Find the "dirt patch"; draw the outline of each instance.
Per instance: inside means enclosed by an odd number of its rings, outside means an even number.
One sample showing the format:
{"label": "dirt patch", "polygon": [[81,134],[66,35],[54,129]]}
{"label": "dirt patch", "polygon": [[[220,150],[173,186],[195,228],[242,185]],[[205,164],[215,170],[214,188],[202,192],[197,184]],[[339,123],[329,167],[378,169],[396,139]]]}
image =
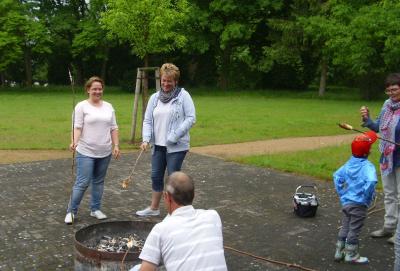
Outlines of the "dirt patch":
{"label": "dirt patch", "polygon": [[[354,134],[346,134],[346,135],[314,137],[288,138],[240,143],[232,144],[215,145],[200,147],[192,147],[190,152],[222,158],[229,158],[243,156],[262,154],[269,154],[283,152],[293,152],[303,150],[310,150],[330,146],[339,145],[350,142],[354,136]],[[21,162],[25,162],[45,160],[50,160],[70,158],[72,157],[72,152],[65,150],[0,150],[0,164],[7,164]]]}
{"label": "dirt patch", "polygon": [[311,137],[289,138],[239,143],[233,144],[216,145],[201,147],[192,147],[190,152],[222,158],[229,158],[242,156],[257,155],[278,153],[287,152],[294,152],[304,150],[311,150],[331,146],[340,145],[346,143],[350,143],[354,137],[354,134],[348,134],[344,135],[333,136]]}
{"label": "dirt patch", "polygon": [[[0,150],[0,164],[7,164],[23,162],[41,161],[48,160],[63,159],[68,158],[72,158],[72,152],[65,150]],[[122,155],[126,153],[131,153],[135,151],[130,150],[128,151],[122,151]]]}
{"label": "dirt patch", "polygon": [[44,160],[50,160],[73,157],[71,151],[55,150],[0,150],[0,164],[7,164],[21,162],[39,161]]}

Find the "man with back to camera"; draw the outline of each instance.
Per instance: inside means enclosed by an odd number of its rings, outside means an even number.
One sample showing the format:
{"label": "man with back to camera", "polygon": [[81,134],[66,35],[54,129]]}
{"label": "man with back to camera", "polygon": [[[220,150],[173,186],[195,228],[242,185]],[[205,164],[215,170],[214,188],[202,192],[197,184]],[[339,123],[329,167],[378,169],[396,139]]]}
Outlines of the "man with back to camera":
{"label": "man with back to camera", "polygon": [[221,219],[215,210],[209,210],[195,209],[192,205],[194,194],[194,184],[192,178],[186,174],[178,171],[168,176],[164,197],[165,206],[168,212],[168,214],[163,221],[155,225],[147,238],[142,251],[139,257],[143,262],[130,270],[151,271],[157,270],[158,265],[163,264],[168,271],[174,270],[190,271],[208,270],[223,271],[227,270],[224,254]]}

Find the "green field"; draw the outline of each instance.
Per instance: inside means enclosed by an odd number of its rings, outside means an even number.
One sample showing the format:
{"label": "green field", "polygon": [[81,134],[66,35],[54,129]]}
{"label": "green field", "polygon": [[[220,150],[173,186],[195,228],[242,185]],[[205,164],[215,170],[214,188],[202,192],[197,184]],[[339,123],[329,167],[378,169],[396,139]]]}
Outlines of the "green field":
{"label": "green field", "polygon": [[[291,173],[316,177],[316,178],[325,180],[332,181],[332,174],[350,158],[351,154],[351,149],[350,144],[345,144],[338,147],[328,147],[310,151],[301,151],[293,153],[285,153],[269,155],[262,155],[243,157],[239,157],[233,160],[240,163],[252,164],[257,166],[277,169],[283,171]],[[379,157],[378,144],[374,144],[372,148],[369,159],[375,166],[379,177]]]}
{"label": "green field", "polygon": [[[202,90],[191,90],[196,108],[197,122],[191,131],[191,145],[196,146],[240,142],[276,138],[330,135],[347,133],[337,127],[336,122],[345,121],[359,128],[360,123],[358,110],[361,105],[366,104],[370,107],[372,112],[378,112],[383,101],[367,102],[358,100],[338,99],[331,98],[321,99],[313,97],[314,92],[275,92],[271,91],[225,92],[219,92],[215,94]],[[52,89],[16,89],[0,90],[0,114],[1,118],[0,129],[0,149],[64,149],[68,146],[70,138],[72,103],[72,94],[68,87]],[[116,110],[117,120],[120,127],[120,134],[123,149],[134,148],[128,144],[131,130],[133,101],[133,94],[113,88],[105,90],[104,99],[112,103]],[[81,89],[75,100],[79,101],[86,98]],[[140,140],[140,126],[139,128],[137,140]],[[342,97],[343,93],[338,93],[336,97]]]}
{"label": "green field", "polygon": [[[199,89],[190,90],[196,107],[197,115],[197,122],[191,131],[191,146],[197,146],[291,137],[336,135],[349,133],[337,127],[337,122],[347,122],[360,129],[359,109],[361,105],[368,105],[373,115],[378,114],[383,101],[362,101],[348,90],[334,90],[322,99],[318,98],[315,91],[292,92],[288,91],[214,91]],[[44,89],[0,89],[0,114],[1,118],[0,129],[0,149],[66,149],[70,141],[72,102],[71,90],[67,87]],[[293,173],[312,176],[322,179],[331,180],[332,173],[350,157],[350,147],[346,146],[323,148],[318,150],[237,158],[235,161],[276,169]],[[116,88],[105,89],[104,99],[112,103],[116,111],[122,145],[122,149],[130,149],[138,147],[128,143],[131,131],[133,100],[133,94]],[[86,98],[83,91],[77,90],[76,102]],[[376,149],[371,156],[371,160],[378,166],[378,152]],[[140,127],[139,128],[137,141],[140,141]]]}

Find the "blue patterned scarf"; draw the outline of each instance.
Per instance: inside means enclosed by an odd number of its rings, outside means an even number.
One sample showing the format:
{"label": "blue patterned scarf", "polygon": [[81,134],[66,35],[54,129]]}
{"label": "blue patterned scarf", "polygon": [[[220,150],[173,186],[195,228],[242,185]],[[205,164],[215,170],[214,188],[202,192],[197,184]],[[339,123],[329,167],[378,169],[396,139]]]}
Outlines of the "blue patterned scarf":
{"label": "blue patterned scarf", "polygon": [[[382,138],[395,142],[395,130],[400,118],[400,102],[394,102],[389,98],[385,103],[383,107],[384,112],[380,119],[379,131]],[[386,176],[392,172],[393,168],[393,153],[396,147],[396,145],[386,141],[380,140],[379,149],[382,155],[380,163],[380,167],[382,175]]]}

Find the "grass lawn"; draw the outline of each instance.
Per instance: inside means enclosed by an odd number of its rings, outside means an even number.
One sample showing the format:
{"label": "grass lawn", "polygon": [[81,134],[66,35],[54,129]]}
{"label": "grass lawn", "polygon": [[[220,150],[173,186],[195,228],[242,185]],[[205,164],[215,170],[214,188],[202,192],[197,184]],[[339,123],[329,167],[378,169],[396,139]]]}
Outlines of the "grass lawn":
{"label": "grass lawn", "polygon": [[[346,122],[360,129],[359,109],[363,104],[369,107],[373,116],[379,113],[383,100],[365,101],[358,99],[354,92],[348,90],[330,91],[323,99],[316,97],[316,91],[222,91],[213,91],[201,89],[190,90],[195,104],[197,116],[197,122],[191,130],[191,146],[197,146],[291,137],[335,135],[349,133],[337,127],[337,122]],[[0,149],[66,149],[70,141],[72,102],[70,87],[50,87],[46,89],[0,89],[0,138]],[[350,157],[350,146],[340,146],[300,152],[237,158],[236,161],[316,177],[322,179],[331,180],[332,173]],[[133,100],[134,94],[112,87],[105,90],[104,99],[112,103],[115,109],[119,126],[122,149],[136,148],[128,143],[131,131]],[[87,98],[82,90],[77,88],[76,102]],[[378,150],[371,155],[371,160],[378,166]],[[137,139],[139,142],[141,130],[138,124]]]}
{"label": "grass lawn", "polygon": [[[286,172],[310,176],[329,181],[332,181],[332,174],[350,158],[351,154],[351,148],[349,144],[345,144],[337,147],[328,147],[310,151],[301,151],[293,153],[285,153],[269,155],[260,155],[256,156],[240,157],[232,160],[241,163],[252,164],[258,166],[277,169]],[[377,171],[378,178],[380,179],[379,166],[379,157],[378,144],[373,144],[369,160],[374,164]],[[380,182],[377,187],[381,187]]]}
{"label": "grass lawn", "polygon": [[[367,104],[373,113],[378,113],[383,101],[368,102],[346,99],[343,93],[331,94],[324,99],[317,99],[314,92],[264,91],[254,91],[240,92],[236,91],[216,92],[195,89],[191,91],[197,112],[197,122],[191,131],[191,145],[196,146],[249,141],[276,138],[330,135],[347,133],[336,126],[337,122],[344,121],[358,127],[360,122],[358,111],[361,105]],[[0,129],[0,149],[64,149],[68,146],[70,139],[72,100],[71,90],[67,87],[47,88],[49,89],[0,89],[0,114],[1,118]],[[133,94],[114,88],[105,88],[104,100],[111,102],[116,110],[117,120],[120,127],[120,135],[123,149],[135,147],[128,144],[130,136],[132,119]],[[77,88],[76,102],[86,98],[82,90]],[[140,126],[136,136],[140,139]]]}

